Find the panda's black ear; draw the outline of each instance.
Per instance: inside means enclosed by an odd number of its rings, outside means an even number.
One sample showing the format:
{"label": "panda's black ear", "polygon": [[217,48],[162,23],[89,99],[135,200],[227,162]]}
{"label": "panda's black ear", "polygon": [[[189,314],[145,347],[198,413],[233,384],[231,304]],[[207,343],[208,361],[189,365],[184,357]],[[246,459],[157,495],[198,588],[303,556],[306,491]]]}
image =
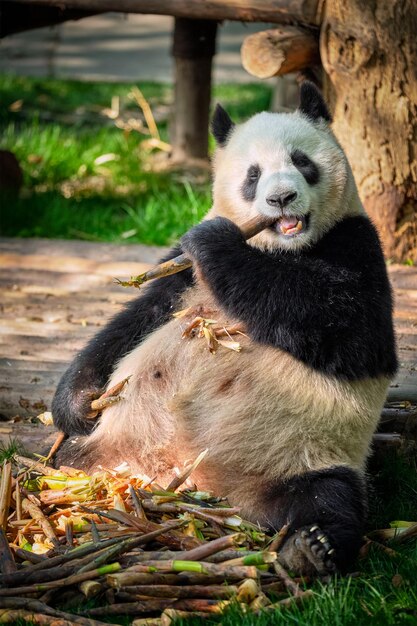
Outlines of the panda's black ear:
{"label": "panda's black ear", "polygon": [[314,122],[323,119],[328,122],[332,121],[330,113],[321,93],[315,85],[315,84],[309,81],[305,81],[301,84],[300,93],[300,101],[299,110]]}
{"label": "panda's black ear", "polygon": [[220,104],[217,104],[214,112],[211,124],[211,130],[215,139],[219,146],[224,146],[226,144],[231,132],[235,125],[226,111],[222,107]]}

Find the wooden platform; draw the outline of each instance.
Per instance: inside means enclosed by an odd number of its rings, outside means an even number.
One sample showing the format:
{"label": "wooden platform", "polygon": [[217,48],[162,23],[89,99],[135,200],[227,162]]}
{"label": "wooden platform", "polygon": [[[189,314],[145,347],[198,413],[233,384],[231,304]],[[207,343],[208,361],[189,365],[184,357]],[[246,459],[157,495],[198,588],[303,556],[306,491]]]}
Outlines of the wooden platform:
{"label": "wooden platform", "polygon": [[[21,437],[31,449],[39,449],[39,444],[45,441],[45,427],[27,423],[27,419],[50,409],[53,393],[60,376],[74,355],[98,329],[130,298],[136,296],[136,291],[124,289],[115,283],[114,277],[123,278],[142,272],[165,252],[161,248],[136,245],[125,246],[97,243],[31,239],[0,239],[0,286],[1,290],[0,311],[0,415],[3,420],[0,424],[0,441],[6,442],[11,437]],[[395,317],[401,369],[396,381],[390,389],[390,400],[417,400],[417,268],[393,265],[389,270],[395,293]]]}

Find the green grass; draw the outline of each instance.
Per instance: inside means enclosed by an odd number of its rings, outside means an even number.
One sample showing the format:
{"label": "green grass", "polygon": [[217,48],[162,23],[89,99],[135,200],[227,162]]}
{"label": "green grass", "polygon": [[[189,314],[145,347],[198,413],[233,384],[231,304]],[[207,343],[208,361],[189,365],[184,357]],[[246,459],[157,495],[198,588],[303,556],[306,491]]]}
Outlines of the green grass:
{"label": "green grass", "polygon": [[13,457],[17,454],[19,455],[23,455],[27,454],[25,450],[20,441],[13,438],[9,438],[9,442],[7,444],[3,443],[0,443],[0,464],[1,466],[4,462],[11,461]]}
{"label": "green grass", "polygon": [[[15,152],[24,172],[24,189],[18,198],[11,196],[3,197],[1,235],[25,237],[85,238],[93,240],[141,242],[151,244],[171,244],[204,215],[211,203],[210,181],[207,176],[186,176],[182,173],[156,173],[150,170],[149,152],[141,145],[145,136],[133,131],[127,135],[102,113],[104,107],[110,107],[112,97],[119,96],[121,109],[126,116],[138,116],[138,106],[129,96],[133,85],[50,80],[3,76],[0,80],[1,102],[0,116],[1,132],[0,148]],[[261,85],[227,85],[216,88],[213,99],[224,104],[237,121],[268,107],[271,95],[269,87]],[[172,91],[168,85],[141,83],[140,88],[155,113],[162,139],[168,141],[167,117]],[[104,163],[97,162],[98,157],[111,154],[111,159]]]}

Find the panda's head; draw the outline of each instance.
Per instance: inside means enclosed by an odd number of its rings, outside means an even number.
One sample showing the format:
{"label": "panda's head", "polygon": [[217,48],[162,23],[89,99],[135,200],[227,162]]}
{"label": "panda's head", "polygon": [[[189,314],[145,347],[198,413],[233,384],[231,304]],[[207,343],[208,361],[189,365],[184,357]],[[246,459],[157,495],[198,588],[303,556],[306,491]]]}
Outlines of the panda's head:
{"label": "panda's head", "polygon": [[338,221],[348,215],[363,212],[357,193],[351,170],[344,153],[330,129],[330,115],[320,93],[312,83],[306,82],[301,85],[300,107],[293,113],[259,113],[242,124],[235,125],[226,112],[218,104],[212,122],[212,130],[218,146],[214,159],[214,201],[213,208],[209,215],[224,215],[239,224],[257,215],[276,216],[277,221],[253,240],[254,245],[269,249],[291,249],[296,250],[313,245]]}

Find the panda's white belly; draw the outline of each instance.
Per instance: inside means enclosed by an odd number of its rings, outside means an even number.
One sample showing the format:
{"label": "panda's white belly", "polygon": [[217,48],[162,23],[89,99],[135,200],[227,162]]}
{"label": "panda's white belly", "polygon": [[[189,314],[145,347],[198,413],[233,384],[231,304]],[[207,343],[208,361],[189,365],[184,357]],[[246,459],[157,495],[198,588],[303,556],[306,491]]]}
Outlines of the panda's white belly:
{"label": "panda's white belly", "polygon": [[[114,465],[124,460],[131,464],[133,470],[155,475],[172,474],[172,468],[196,457],[198,453],[207,448],[209,452],[197,475],[199,488],[211,488],[227,495],[239,492],[239,486],[248,480],[265,482],[331,466],[343,464],[361,470],[384,402],[389,380],[385,378],[355,382],[341,382],[318,373],[281,350],[260,345],[241,335],[235,337],[243,347],[240,353],[221,347],[211,355],[203,338],[181,338],[188,319],[173,319],[152,334],[139,346],[120,361],[109,383],[113,385],[127,376],[131,376],[122,401],[104,412],[99,425],[90,437],[113,455]],[[203,304],[208,317],[214,317],[222,324],[234,323],[214,303],[204,288],[195,288],[187,294],[183,307]]]}

